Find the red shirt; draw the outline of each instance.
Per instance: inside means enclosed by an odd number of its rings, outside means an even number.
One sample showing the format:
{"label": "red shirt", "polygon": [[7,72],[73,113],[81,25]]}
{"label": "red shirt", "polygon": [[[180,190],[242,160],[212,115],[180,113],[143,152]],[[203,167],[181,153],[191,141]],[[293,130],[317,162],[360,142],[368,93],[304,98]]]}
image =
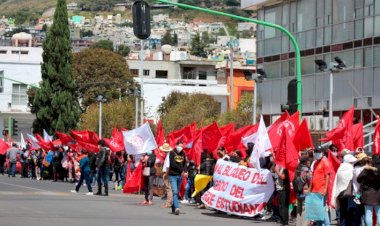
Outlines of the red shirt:
{"label": "red shirt", "polygon": [[311,192],[319,193],[323,193],[326,185],[325,177],[330,174],[331,176],[331,167],[329,161],[327,160],[328,159],[324,157],[320,160],[315,162],[314,167],[312,178],[312,188]]}

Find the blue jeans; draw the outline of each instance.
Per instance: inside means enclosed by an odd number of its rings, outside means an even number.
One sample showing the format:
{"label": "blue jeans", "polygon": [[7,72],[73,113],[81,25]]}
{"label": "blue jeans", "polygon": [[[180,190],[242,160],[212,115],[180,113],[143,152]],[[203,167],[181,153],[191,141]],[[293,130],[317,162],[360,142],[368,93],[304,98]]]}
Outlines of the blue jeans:
{"label": "blue jeans", "polygon": [[8,171],[8,178],[10,176],[15,177],[16,169],[16,163],[11,163],[10,161],[9,165],[10,164]]}
{"label": "blue jeans", "polygon": [[81,175],[78,183],[75,190],[78,192],[83,182],[84,180],[86,184],[89,192],[92,192],[91,181],[91,172],[89,171],[85,171],[87,172],[81,172]]}
{"label": "blue jeans", "polygon": [[102,166],[99,170],[98,168],[98,173],[97,177],[98,175],[97,182],[99,187],[103,186],[102,185],[102,181],[103,182],[105,189],[105,193],[108,194],[108,184],[109,172],[109,168],[105,166]]}
{"label": "blue jeans", "polygon": [[373,216],[373,210],[375,210],[377,217],[377,225],[380,226],[380,205],[365,205],[365,225],[370,226],[374,225],[373,224],[373,220],[372,222]]}
{"label": "blue jeans", "polygon": [[191,198],[191,192],[192,188],[194,185],[194,178],[188,178],[187,183],[185,189],[185,198],[186,200],[190,200]]}
{"label": "blue jeans", "polygon": [[179,190],[181,187],[182,180],[182,176],[169,176],[169,180],[171,187],[173,195],[173,199],[172,210],[173,213],[175,210],[175,209],[179,208],[179,203],[178,198]]}

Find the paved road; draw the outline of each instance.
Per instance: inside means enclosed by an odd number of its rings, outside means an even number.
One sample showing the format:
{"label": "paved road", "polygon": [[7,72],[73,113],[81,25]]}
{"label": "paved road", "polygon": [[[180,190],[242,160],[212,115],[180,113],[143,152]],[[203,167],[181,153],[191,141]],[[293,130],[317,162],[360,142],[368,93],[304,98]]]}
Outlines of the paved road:
{"label": "paved road", "polygon": [[163,209],[160,207],[163,202],[160,198],[155,197],[153,206],[141,206],[137,204],[143,200],[143,196],[139,195],[126,195],[119,192],[111,191],[110,197],[88,196],[82,195],[88,190],[83,186],[79,194],[73,194],[69,192],[75,186],[72,184],[59,182],[45,181],[37,181],[28,179],[14,178],[10,178],[0,175],[0,226],[46,226],[66,226],[89,225],[93,226],[118,225],[161,226],[159,225],[172,226],[202,225],[213,226],[249,225],[256,224],[262,226],[276,225],[272,222],[263,222],[228,216],[224,214],[218,214],[209,210],[200,210],[193,207],[195,206],[181,206],[182,213],[178,216],[172,215],[169,209]]}

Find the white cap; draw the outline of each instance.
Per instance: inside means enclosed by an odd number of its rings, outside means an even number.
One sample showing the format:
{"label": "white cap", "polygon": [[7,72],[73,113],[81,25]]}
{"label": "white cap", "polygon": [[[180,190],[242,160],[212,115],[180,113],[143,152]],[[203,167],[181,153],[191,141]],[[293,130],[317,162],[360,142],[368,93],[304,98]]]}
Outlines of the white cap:
{"label": "white cap", "polygon": [[357,158],[356,158],[352,155],[350,154],[348,154],[344,156],[343,161],[345,163],[353,163],[357,162]]}

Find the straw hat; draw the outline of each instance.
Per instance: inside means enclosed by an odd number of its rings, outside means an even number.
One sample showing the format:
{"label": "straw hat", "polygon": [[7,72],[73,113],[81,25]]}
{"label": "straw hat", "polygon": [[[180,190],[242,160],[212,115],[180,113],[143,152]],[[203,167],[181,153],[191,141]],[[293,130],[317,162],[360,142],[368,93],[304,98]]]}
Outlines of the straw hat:
{"label": "straw hat", "polygon": [[364,153],[359,153],[357,156],[358,161],[360,161],[365,158],[367,158],[367,155]]}
{"label": "straw hat", "polygon": [[164,152],[168,152],[171,151],[171,148],[169,144],[168,143],[164,143],[163,145],[159,147],[160,150]]}

